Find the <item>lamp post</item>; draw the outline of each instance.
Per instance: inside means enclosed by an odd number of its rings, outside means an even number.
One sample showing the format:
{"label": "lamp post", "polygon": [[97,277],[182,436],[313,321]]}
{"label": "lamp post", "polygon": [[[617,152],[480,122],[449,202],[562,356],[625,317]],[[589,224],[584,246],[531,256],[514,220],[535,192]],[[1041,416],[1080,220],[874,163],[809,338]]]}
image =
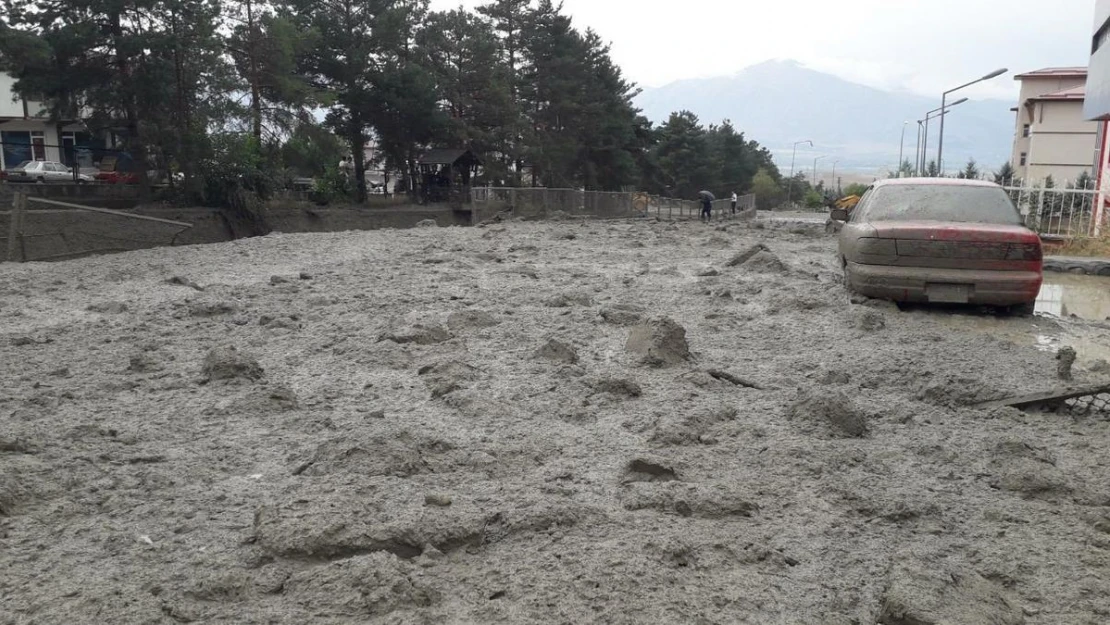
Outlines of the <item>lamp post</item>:
{"label": "lamp post", "polygon": [[903,124],[901,132],[900,147],[899,156],[896,170],[898,174],[898,178],[902,178],[902,168],[904,153],[904,146],[906,126],[910,123],[907,119]]}
{"label": "lamp post", "polygon": [[945,109],[938,108],[928,112],[923,120],[919,120],[919,124],[923,123],[923,139],[921,147],[920,160],[920,173],[924,174],[926,166],[927,152],[927,146],[930,120],[939,115],[942,119],[954,107],[960,104],[967,102],[969,98],[962,98],[948,105]]}
{"label": "lamp post", "polygon": [[[978,83],[995,78],[1007,72],[1007,68],[1001,68],[990,73],[980,78],[944,92],[942,95],[942,112],[946,107],[946,103],[948,94]],[[941,116],[939,136],[937,160],[938,169],[942,174],[944,170],[943,163],[944,119],[943,111]]]}
{"label": "lamp post", "polygon": [[921,164],[921,146],[924,120],[917,120],[917,141],[915,149],[915,165],[914,169],[915,175],[920,176],[922,167]]}
{"label": "lamp post", "polygon": [[836,169],[838,162],[839,164],[839,159],[834,159],[832,166],[831,180],[829,184],[835,184],[837,179],[836,176]]}
{"label": "lamp post", "polygon": [[796,149],[798,145],[805,144],[809,144],[810,147],[813,147],[813,142],[810,140],[804,140],[793,143],[790,179],[788,181],[788,190],[787,205],[791,205],[794,173],[796,154]]}
{"label": "lamp post", "polygon": [[818,161],[827,157],[827,155],[822,155],[814,158],[813,173],[813,180],[812,185],[815,189],[817,183],[816,179],[817,165]]}

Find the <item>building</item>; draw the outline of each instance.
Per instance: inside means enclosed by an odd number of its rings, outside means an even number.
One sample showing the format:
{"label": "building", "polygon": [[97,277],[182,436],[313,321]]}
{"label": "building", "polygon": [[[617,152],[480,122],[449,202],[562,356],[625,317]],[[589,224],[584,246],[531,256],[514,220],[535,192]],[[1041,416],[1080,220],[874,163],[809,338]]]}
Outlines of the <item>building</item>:
{"label": "building", "polygon": [[1016,113],[1015,139],[1011,161],[1017,176],[1027,183],[1036,184],[1051,176],[1058,186],[1078,178],[1082,173],[1094,173],[1097,155],[1098,124],[1088,121],[1084,114],[1087,74],[1087,68],[1079,67],[1049,68],[1018,75],[1015,79],[1021,82],[1019,105],[1012,110]]}
{"label": "building", "polygon": [[83,167],[92,167],[96,150],[103,147],[102,142],[95,139],[80,122],[54,122],[49,120],[43,103],[16,96],[12,88],[17,79],[0,71],[0,169],[11,168],[26,160],[38,160],[59,161],[69,165],[78,163]]}
{"label": "building", "polygon": [[1099,130],[1096,184],[1099,191],[1095,207],[1092,230],[1095,235],[1101,234],[1110,197],[1110,0],[1097,0],[1092,34],[1091,57],[1089,67],[1088,92],[1084,107],[1085,119],[1099,121]]}

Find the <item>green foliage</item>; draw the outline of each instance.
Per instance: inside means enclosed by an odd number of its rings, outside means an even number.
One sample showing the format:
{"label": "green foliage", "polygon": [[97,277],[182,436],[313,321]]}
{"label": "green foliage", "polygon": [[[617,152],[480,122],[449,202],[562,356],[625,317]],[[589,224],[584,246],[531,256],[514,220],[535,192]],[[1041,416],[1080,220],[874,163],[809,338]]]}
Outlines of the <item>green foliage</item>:
{"label": "green foliage", "polygon": [[911,177],[914,175],[914,166],[908,159],[904,159],[900,165],[899,169],[896,171],[892,171],[888,172],[888,178]]}
{"label": "green foliage", "polygon": [[993,178],[995,184],[1011,186],[1020,186],[1020,181],[1016,178],[1016,173],[1010,162],[1007,162],[1002,165],[998,171],[994,173]]}
{"label": "green foliage", "polygon": [[804,204],[807,208],[814,209],[822,207],[826,204],[826,199],[824,194],[820,191],[816,189],[809,189],[804,196]]}
{"label": "green foliage", "polygon": [[941,177],[941,173],[938,165],[935,160],[930,160],[927,164],[925,169],[924,176],[927,177]]}
{"label": "green foliage", "polygon": [[766,168],[760,168],[752,180],[750,191],[756,195],[757,207],[761,210],[770,210],[779,206],[785,197],[782,188]]}
{"label": "green foliage", "polygon": [[977,180],[981,178],[981,173],[975,160],[972,157],[967,163],[964,169],[957,173],[957,179]]}
{"label": "green foliage", "polygon": [[[770,152],[727,121],[705,127],[691,113],[677,113],[656,129],[632,104],[638,92],[612,60],[609,48],[596,32],[579,30],[560,5],[550,0],[494,0],[477,10],[428,11],[429,0],[224,0],[5,0],[6,17],[0,24],[0,68],[14,75],[19,94],[44,98],[51,120],[68,122],[87,110],[92,133],[116,135],[144,174],[149,169],[183,172],[185,181],[177,190],[183,200],[247,211],[298,175],[319,177],[318,197],[337,198],[347,193],[333,167],[343,154],[354,157],[353,191],[358,202],[366,199],[365,172],[372,165],[404,180],[418,179],[417,158],[431,147],[469,148],[484,164],[475,184],[563,186],[605,191],[635,188],[689,198],[705,188],[722,197],[759,188],[762,204],[781,201],[781,177]],[[800,199],[810,189],[803,177],[791,183]],[[315,123],[313,111],[324,111],[324,123]]]}
{"label": "green foliage", "polygon": [[866,192],[868,185],[860,183],[853,183],[845,187],[842,196],[862,196]]}

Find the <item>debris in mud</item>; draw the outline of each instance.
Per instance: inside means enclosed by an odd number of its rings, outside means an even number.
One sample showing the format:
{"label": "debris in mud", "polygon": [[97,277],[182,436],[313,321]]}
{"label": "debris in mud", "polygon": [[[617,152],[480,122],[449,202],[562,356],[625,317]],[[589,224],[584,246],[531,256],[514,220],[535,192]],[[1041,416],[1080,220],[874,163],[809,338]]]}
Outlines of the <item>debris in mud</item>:
{"label": "debris in mud", "polygon": [[819,384],[826,385],[848,385],[851,381],[851,377],[847,372],[837,369],[833,369],[827,371],[818,381]]}
{"label": "debris in mud", "polygon": [[550,297],[545,302],[545,306],[553,308],[566,308],[574,306],[588,306],[592,305],[592,300],[589,295],[580,293],[563,293]]}
{"label": "debris in mud", "polygon": [[886,320],[884,314],[874,309],[867,309],[854,313],[853,318],[855,327],[863,331],[872,332],[880,330],[886,327]]}
{"label": "debris in mud", "polygon": [[842,391],[828,390],[820,391],[801,391],[793,404],[789,407],[789,417],[796,419],[825,424],[833,432],[839,436],[858,438],[866,437],[870,428],[866,417],[855,405],[852,399]]}
{"label": "debris in mud", "polygon": [[305,281],[312,280],[314,276],[310,273],[306,272],[300,272],[298,277],[300,278],[298,279]]}
{"label": "debris in mud", "polygon": [[127,305],[122,302],[114,301],[102,302],[91,304],[87,307],[87,311],[104,314],[121,314],[128,311]]}
{"label": "debris in mud", "polygon": [[1021,440],[1006,440],[999,443],[989,451],[990,461],[988,467],[994,474],[990,480],[990,485],[1000,490],[1016,493],[1028,498],[1053,500],[1071,493],[1072,489],[1064,472],[1057,467],[1055,459],[1044,450],[1039,449]]}
{"label": "debris in mud", "polygon": [[700,270],[695,273],[695,277],[712,277],[719,276],[720,272],[716,269],[711,267],[707,267]]}
{"label": "debris in mud", "polygon": [[1072,368],[1077,358],[1077,354],[1074,348],[1070,347],[1062,347],[1058,352],[1056,356],[1058,362],[1057,371],[1057,376],[1060,380],[1071,381],[1073,378]]}
{"label": "debris in mud", "polygon": [[679,364],[688,360],[691,356],[687,342],[685,328],[668,318],[658,318],[632,328],[625,348],[638,357],[641,363],[653,367],[662,367]]}
{"label": "debris in mud", "polygon": [[786,273],[789,269],[776,255],[769,251],[761,251],[743,263],[742,267],[755,271],[767,273]]}
{"label": "debris in mud", "polygon": [[151,351],[144,350],[135,354],[130,357],[128,370],[134,373],[149,373],[161,371],[164,367],[160,359]]}
{"label": "debris in mud", "polygon": [[706,372],[713,378],[727,382],[734,385],[763,391],[763,387],[759,384],[725,371],[715,369],[711,369]]}
{"label": "debris in mud", "polygon": [[276,275],[272,275],[269,279],[269,283],[274,286],[291,282],[288,278],[282,276]]}
{"label": "debris in mud", "polygon": [[453,334],[462,334],[470,330],[477,330],[484,329],[496,326],[501,323],[493,315],[488,312],[480,310],[465,310],[450,314],[447,321],[448,330]]}
{"label": "debris in mud", "polygon": [[1021,608],[1013,602],[1004,589],[984,578],[975,571],[967,568],[950,566],[939,559],[932,561],[922,561],[910,553],[894,558],[886,589],[883,595],[878,625],[949,625],[957,623],[1003,625],[1022,625],[1026,622]]}
{"label": "debris in mud", "polygon": [[300,321],[298,315],[289,315],[274,317],[270,315],[260,315],[258,324],[269,329],[300,329],[304,326]]}
{"label": "debris in mud", "polygon": [[409,328],[404,329],[397,332],[383,335],[381,340],[402,344],[431,345],[444,342],[449,340],[453,337],[443,326],[417,324]]}
{"label": "debris in mud", "polygon": [[624,304],[617,304],[600,312],[601,317],[608,323],[620,326],[629,326],[638,324],[643,321],[643,315],[645,311],[642,307]]}
{"label": "debris in mud", "polygon": [[626,484],[640,482],[665,482],[676,481],[678,477],[676,471],[662,463],[649,459],[639,458],[631,461],[627,466],[622,482]]}
{"label": "debris in mud", "polygon": [[707,432],[717,424],[735,420],[738,415],[738,410],[730,405],[673,417],[659,425],[649,440],[654,444],[660,446],[679,446],[701,444],[706,445],[715,444],[719,441]]}
{"label": "debris in mud", "polygon": [[622,508],[630,511],[651,510],[666,514],[707,519],[718,519],[732,517],[750,517],[759,510],[759,506],[751,501],[751,497],[735,488],[718,485],[714,487],[667,481],[662,484],[655,484],[645,487],[633,483],[632,488],[621,497]]}
{"label": "debris in mud", "polygon": [[734,267],[742,265],[761,252],[770,252],[769,248],[763,244],[755,244],[749,248],[733,256],[726,264],[727,267]]}
{"label": "debris in mud", "polygon": [[206,318],[230,314],[237,310],[237,306],[233,302],[219,301],[202,301],[189,304],[188,314],[193,317]]}
{"label": "debris in mud", "polygon": [[242,379],[254,381],[261,379],[264,374],[263,368],[253,356],[239,352],[233,347],[212,349],[207,355],[203,364],[203,371],[206,381],[229,380]]}
{"label": "debris in mud", "polygon": [[451,497],[444,494],[435,493],[425,495],[425,506],[444,507],[451,506],[453,502]]}
{"label": "debris in mud", "polygon": [[203,291],[204,289],[194,281],[180,276],[174,276],[166,280],[167,284],[178,286],[184,286],[199,291]]}
{"label": "debris in mud", "polygon": [[434,228],[438,227],[438,222],[434,219],[425,219],[416,223],[415,226],[418,228]]}
{"label": "debris in mud", "polygon": [[574,364],[578,362],[578,354],[574,347],[554,339],[550,339],[533,353],[533,358],[540,360],[549,360],[569,364]]}
{"label": "debris in mud", "polygon": [[1088,371],[1092,373],[1110,373],[1110,362],[1104,359],[1097,359],[1090,364],[1087,368]]}
{"label": "debris in mud", "polygon": [[477,380],[481,372],[473,366],[457,361],[448,361],[420,368],[418,373],[423,379],[433,398],[437,399],[464,388],[467,383]]}
{"label": "debris in mud", "polygon": [[590,382],[591,388],[597,393],[604,393],[619,397],[633,398],[640,397],[643,393],[642,389],[639,384],[627,379],[617,378],[604,378]]}

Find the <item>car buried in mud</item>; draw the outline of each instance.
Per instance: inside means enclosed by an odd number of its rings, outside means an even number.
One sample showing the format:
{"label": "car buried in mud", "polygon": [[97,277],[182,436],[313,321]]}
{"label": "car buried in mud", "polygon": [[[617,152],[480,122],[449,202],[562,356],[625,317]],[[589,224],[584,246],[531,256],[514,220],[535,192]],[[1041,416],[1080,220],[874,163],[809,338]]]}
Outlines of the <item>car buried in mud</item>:
{"label": "car buried in mud", "polygon": [[982,181],[935,178],[908,178],[877,182],[869,188],[851,214],[834,208],[831,219],[845,222],[839,234],[839,253],[848,289],[863,295],[902,302],[991,305],[1021,314],[1031,314],[1042,282],[1042,247],[1039,235],[1024,226],[1019,212],[1001,186]]}

